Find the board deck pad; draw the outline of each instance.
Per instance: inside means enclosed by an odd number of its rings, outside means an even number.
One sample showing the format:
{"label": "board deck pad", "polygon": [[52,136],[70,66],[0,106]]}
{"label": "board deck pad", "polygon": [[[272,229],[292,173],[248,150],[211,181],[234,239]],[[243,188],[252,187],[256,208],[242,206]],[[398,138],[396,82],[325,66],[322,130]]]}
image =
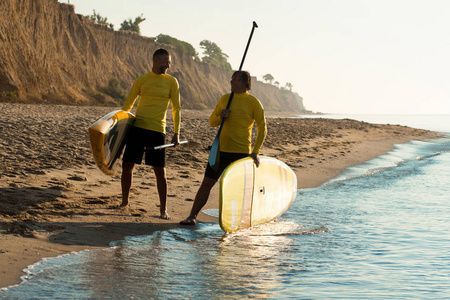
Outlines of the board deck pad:
{"label": "board deck pad", "polygon": [[220,184],[219,222],[222,229],[226,232],[232,232],[269,222],[278,218],[288,209],[294,200],[297,194],[297,179],[295,174],[289,166],[277,159],[260,155],[260,163],[259,168],[255,165],[252,158],[246,158],[236,161],[226,168],[221,178]]}
{"label": "board deck pad", "polygon": [[135,118],[131,112],[121,110],[117,110],[109,113],[92,124],[88,130],[89,132],[91,148],[95,163],[101,171],[108,175],[116,175],[113,169],[114,163],[121,156],[125,143],[125,139],[129,129],[134,122]]}

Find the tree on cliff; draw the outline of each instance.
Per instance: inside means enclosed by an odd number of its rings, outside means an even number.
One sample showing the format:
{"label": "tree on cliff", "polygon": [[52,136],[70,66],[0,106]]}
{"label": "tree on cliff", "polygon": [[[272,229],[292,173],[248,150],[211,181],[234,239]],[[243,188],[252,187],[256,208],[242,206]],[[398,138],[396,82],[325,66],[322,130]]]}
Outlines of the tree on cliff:
{"label": "tree on cliff", "polygon": [[144,19],[142,13],[140,16],[136,17],[134,21],[130,18],[128,20],[124,20],[123,24],[122,22],[120,30],[127,30],[137,32],[139,35],[140,33],[140,29],[139,24],[146,20],[145,17]]}
{"label": "tree on cliff", "polygon": [[274,78],[271,74],[267,74],[263,76],[263,78],[265,81],[270,83],[271,84],[273,83],[271,82],[275,79]]}
{"label": "tree on cliff", "polygon": [[87,15],[84,17],[98,24],[103,24],[107,25],[111,28],[114,28],[114,26],[112,23],[108,23],[107,21],[107,17],[102,17],[99,13],[98,15],[94,9],[93,11],[93,15]]}
{"label": "tree on cliff", "polygon": [[192,45],[186,42],[179,40],[168,35],[163,34],[159,34],[157,37],[157,42],[159,43],[168,44],[173,46],[184,54],[190,55],[193,58],[198,60],[198,54],[195,49]]}
{"label": "tree on cliff", "polygon": [[222,49],[215,43],[208,40],[204,40],[200,42],[200,47],[204,50],[203,53],[206,56],[202,57],[203,62],[207,62],[213,64],[226,70],[232,71],[231,65],[227,62],[228,55],[222,52]]}
{"label": "tree on cliff", "polygon": [[287,82],[285,86],[291,91],[292,91],[293,85],[291,83]]}

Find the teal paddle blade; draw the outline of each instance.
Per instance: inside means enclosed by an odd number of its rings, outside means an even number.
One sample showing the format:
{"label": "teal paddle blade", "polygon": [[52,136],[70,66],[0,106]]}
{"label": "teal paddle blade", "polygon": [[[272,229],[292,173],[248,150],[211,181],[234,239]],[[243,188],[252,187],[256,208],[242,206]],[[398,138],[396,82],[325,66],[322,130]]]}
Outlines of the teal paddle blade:
{"label": "teal paddle blade", "polygon": [[220,150],[219,143],[220,139],[220,135],[218,134],[215,139],[211,148],[209,156],[209,165],[214,169],[212,170],[217,170],[219,166],[219,160]]}

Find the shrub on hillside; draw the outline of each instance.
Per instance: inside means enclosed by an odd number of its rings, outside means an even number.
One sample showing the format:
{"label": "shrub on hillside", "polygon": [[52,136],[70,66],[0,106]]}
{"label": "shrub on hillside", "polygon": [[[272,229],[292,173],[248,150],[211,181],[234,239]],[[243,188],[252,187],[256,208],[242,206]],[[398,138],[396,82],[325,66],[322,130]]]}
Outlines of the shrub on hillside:
{"label": "shrub on hillside", "polygon": [[107,86],[101,88],[101,91],[115,99],[120,100],[121,104],[122,103],[124,102],[126,98],[126,94],[125,90],[121,87],[120,82],[117,78],[111,78],[108,82]]}

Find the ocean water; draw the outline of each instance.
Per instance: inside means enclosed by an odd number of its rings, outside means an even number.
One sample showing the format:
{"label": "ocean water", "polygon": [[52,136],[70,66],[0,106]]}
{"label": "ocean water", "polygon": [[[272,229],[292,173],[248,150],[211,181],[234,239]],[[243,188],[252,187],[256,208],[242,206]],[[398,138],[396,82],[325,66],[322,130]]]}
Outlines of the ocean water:
{"label": "ocean water", "polygon": [[277,221],[233,234],[224,234],[217,223],[201,224],[194,228],[181,228],[157,232],[149,236],[129,237],[123,241],[113,242],[111,247],[103,250],[84,251],[42,260],[27,268],[21,284],[0,290],[0,299],[254,299],[450,299],[450,116],[344,116],[374,123],[402,124],[446,133],[449,137],[433,140],[412,142],[399,145],[392,151],[360,165],[349,168],[337,177],[316,188],[299,190],[297,199],[286,213]]}

